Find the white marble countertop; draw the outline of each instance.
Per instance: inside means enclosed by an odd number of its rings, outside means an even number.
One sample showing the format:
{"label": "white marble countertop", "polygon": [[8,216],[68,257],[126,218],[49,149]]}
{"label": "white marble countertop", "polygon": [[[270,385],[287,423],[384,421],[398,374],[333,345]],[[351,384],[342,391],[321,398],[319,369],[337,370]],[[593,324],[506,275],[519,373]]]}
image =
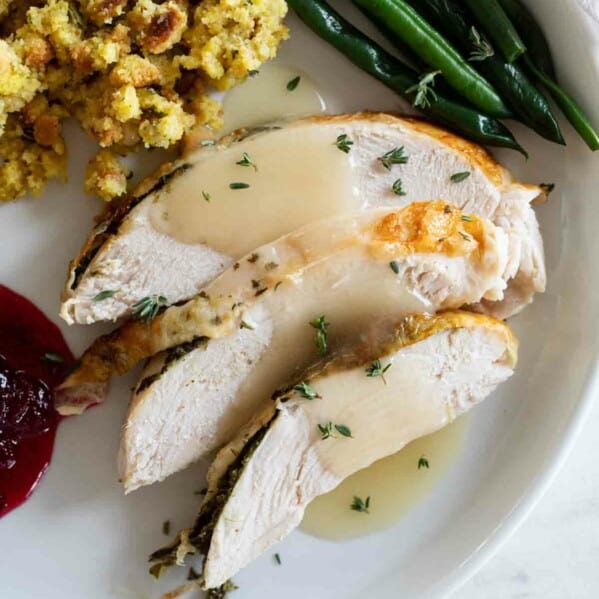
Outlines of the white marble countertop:
{"label": "white marble countertop", "polygon": [[477,574],[452,596],[456,599],[596,599],[599,595],[599,401],[595,401],[590,416],[563,467],[546,493],[525,522]]}

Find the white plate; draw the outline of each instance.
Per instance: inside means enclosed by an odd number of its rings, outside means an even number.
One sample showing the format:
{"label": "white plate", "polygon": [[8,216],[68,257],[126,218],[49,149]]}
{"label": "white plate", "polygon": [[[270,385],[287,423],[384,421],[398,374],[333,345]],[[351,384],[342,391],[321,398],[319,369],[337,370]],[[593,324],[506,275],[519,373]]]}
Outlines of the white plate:
{"label": "white plate", "polygon": [[[548,292],[513,323],[523,345],[516,376],[473,413],[468,436],[456,462],[432,493],[393,528],[343,545],[317,540],[301,532],[293,533],[278,549],[284,557],[284,566],[275,566],[270,552],[237,576],[239,599],[279,597],[290,599],[356,597],[442,597],[467,578],[520,523],[556,471],[586,415],[596,380],[595,368],[599,342],[599,285],[596,274],[599,251],[599,205],[595,194],[599,181],[599,162],[564,125],[569,148],[555,147],[514,125],[516,134],[532,154],[528,163],[508,151],[497,153],[525,180],[558,184],[549,204],[538,208],[546,245],[549,280]],[[107,405],[64,423],[59,432],[52,466],[31,501],[0,521],[0,597],[8,599],[100,599],[123,596],[154,598],[180,580],[180,571],[156,585],[147,573],[146,555],[166,540],[161,531],[162,520],[170,519],[174,529],[191,522],[199,500],[192,492],[203,486],[203,468],[199,466],[123,498],[114,464],[121,422],[131,378],[118,381]],[[32,299],[58,322],[58,298],[68,260],[78,251],[99,205],[82,194],[82,167],[94,149],[74,126],[70,127],[70,184],[49,186],[44,199],[0,207],[0,281]],[[401,108],[395,96],[358,70],[291,18],[292,39],[282,49],[280,60],[308,72],[320,86],[334,111]],[[592,33],[573,3],[556,0],[529,0],[549,34],[561,78],[579,97],[598,125],[599,71],[591,58],[599,56]],[[106,327],[62,328],[75,353]]]}

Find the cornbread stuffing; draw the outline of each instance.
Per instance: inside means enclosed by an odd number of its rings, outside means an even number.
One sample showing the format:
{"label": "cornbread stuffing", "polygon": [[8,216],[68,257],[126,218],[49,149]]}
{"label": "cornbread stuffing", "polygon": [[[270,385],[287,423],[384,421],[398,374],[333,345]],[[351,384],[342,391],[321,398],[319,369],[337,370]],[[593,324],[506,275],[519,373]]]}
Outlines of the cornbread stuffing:
{"label": "cornbread stuffing", "polygon": [[128,172],[116,157],[141,148],[171,148],[192,130],[202,126],[217,130],[222,124],[221,105],[207,94],[210,88],[227,89],[275,56],[279,43],[289,35],[283,22],[287,9],[285,0],[161,0],[0,0],[0,201],[10,201],[29,193],[39,195],[49,177],[66,178],[66,153],[61,131],[61,121],[71,115],[102,148],[86,169],[85,189],[107,201],[126,194]]}

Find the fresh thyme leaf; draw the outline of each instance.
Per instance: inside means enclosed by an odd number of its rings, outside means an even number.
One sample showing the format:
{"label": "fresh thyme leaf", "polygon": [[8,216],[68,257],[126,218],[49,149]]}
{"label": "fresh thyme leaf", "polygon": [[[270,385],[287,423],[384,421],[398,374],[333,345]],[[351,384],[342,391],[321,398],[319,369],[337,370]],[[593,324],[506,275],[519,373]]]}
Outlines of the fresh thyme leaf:
{"label": "fresh thyme leaf", "polygon": [[408,161],[408,157],[405,153],[403,146],[392,149],[378,158],[378,161],[388,170],[390,170],[392,165],[401,164],[406,164]]}
{"label": "fresh thyme leaf", "polygon": [[250,187],[251,186],[247,183],[243,182],[234,182],[229,184],[229,188],[233,190],[237,190],[246,189]]}
{"label": "fresh thyme leaf", "polygon": [[376,377],[380,376],[386,385],[386,381],[384,375],[388,371],[392,364],[391,362],[384,367],[382,365],[380,359],[376,359],[367,369],[366,367],[366,373],[368,377]]}
{"label": "fresh thyme leaf", "polygon": [[351,510],[363,513],[369,513],[370,499],[370,495],[364,500],[358,496],[354,496],[350,508]]}
{"label": "fresh thyme leaf", "polygon": [[430,106],[431,102],[437,100],[437,95],[433,88],[434,86],[434,78],[442,72],[437,70],[423,74],[419,79],[419,82],[413,86],[409,87],[406,91],[407,94],[416,93],[413,102],[413,106],[425,108]]}
{"label": "fresh thyme leaf", "polygon": [[47,352],[43,354],[43,355],[40,359],[45,362],[50,363],[63,363],[64,361],[64,357],[60,354],[56,352]]}
{"label": "fresh thyme leaf", "polygon": [[167,520],[163,522],[162,529],[163,534],[168,536],[170,533],[170,522],[171,521]]}
{"label": "fresh thyme leaf", "polygon": [[148,323],[156,317],[162,307],[166,306],[168,302],[167,298],[163,295],[153,294],[153,295],[142,298],[132,306],[134,316]]}
{"label": "fresh thyme leaf", "polygon": [[347,154],[349,153],[354,142],[348,138],[347,134],[342,134],[337,137],[335,144],[339,150]]}
{"label": "fresh thyme leaf", "polygon": [[314,391],[314,390],[308,383],[304,381],[299,384],[294,386],[293,390],[300,394],[304,398],[310,400],[317,399],[315,398],[320,398],[320,395]]}
{"label": "fresh thyme leaf", "polygon": [[202,196],[205,201],[209,203],[210,203],[211,199],[211,195],[207,192],[206,191],[202,191]]}
{"label": "fresh thyme leaf", "polygon": [[287,83],[286,88],[289,91],[294,91],[297,87],[301,79],[301,76],[296,76],[296,77],[292,79]]}
{"label": "fresh thyme leaf", "polygon": [[275,553],[274,556],[274,558],[276,562],[278,565],[282,565],[282,563],[281,558],[279,553]]}
{"label": "fresh thyme leaf", "polygon": [[425,468],[429,469],[429,463],[427,458],[424,455],[420,457],[418,463],[418,469]]}
{"label": "fresh thyme leaf", "polygon": [[187,580],[191,581],[193,580],[197,580],[200,578],[200,574],[192,567],[190,567],[187,577]]}
{"label": "fresh thyme leaf", "polygon": [[244,320],[242,320],[240,324],[240,329],[246,329],[253,330],[256,328],[249,324]]}
{"label": "fresh thyme leaf", "polygon": [[242,157],[242,159],[236,162],[236,165],[247,167],[253,167],[256,172],[258,170],[256,165],[252,160],[248,154],[249,153],[243,152]]}
{"label": "fresh thyme leaf", "polygon": [[468,59],[470,61],[482,61],[494,55],[494,49],[486,38],[480,34],[476,28],[472,26],[469,33],[469,39],[474,49],[472,51]]}
{"label": "fresh thyme leaf", "polygon": [[350,438],[352,437],[351,429],[345,425],[343,424],[335,424],[334,427],[342,436]]}
{"label": "fresh thyme leaf", "polygon": [[281,284],[282,286],[282,281],[278,281],[275,285],[274,287],[274,291],[278,291],[277,290],[280,286]]}
{"label": "fresh thyme leaf", "polygon": [[317,425],[318,429],[321,434],[322,441],[323,440],[325,440],[332,436],[332,429],[333,425],[331,421],[328,422],[324,424],[319,424]]}
{"label": "fresh thyme leaf", "polygon": [[331,323],[326,322],[324,314],[322,315],[309,322],[309,325],[316,329],[316,336],[315,340],[316,346],[319,352],[322,356],[326,355],[327,351],[327,342],[328,334],[327,330]]}
{"label": "fresh thyme leaf", "polygon": [[460,234],[464,240],[468,241],[472,241],[472,239],[468,234],[461,231],[460,230]]}
{"label": "fresh thyme leaf", "polygon": [[397,179],[392,185],[392,189],[395,194],[399,196],[404,196],[407,194],[406,193],[403,189],[402,185],[402,181],[401,179]]}
{"label": "fresh thyme leaf", "polygon": [[456,183],[462,182],[466,179],[471,175],[471,171],[466,171],[462,172],[458,172],[454,174],[450,177],[451,182]]}
{"label": "fresh thyme leaf", "polygon": [[399,274],[399,263],[396,261],[394,260],[390,262],[389,265],[391,269],[395,274]]}
{"label": "fresh thyme leaf", "polygon": [[461,220],[465,222],[473,222],[473,218],[468,215],[464,214],[461,215]]}
{"label": "fresh thyme leaf", "polygon": [[112,297],[121,290],[105,290],[100,292],[92,298],[92,301],[96,302],[104,300]]}

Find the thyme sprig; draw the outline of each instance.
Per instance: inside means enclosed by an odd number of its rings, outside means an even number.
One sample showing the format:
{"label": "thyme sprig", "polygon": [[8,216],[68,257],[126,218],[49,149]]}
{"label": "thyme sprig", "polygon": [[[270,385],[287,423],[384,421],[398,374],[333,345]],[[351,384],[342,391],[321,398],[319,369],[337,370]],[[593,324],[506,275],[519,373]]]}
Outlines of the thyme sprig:
{"label": "thyme sprig", "polygon": [[342,134],[337,137],[335,143],[336,147],[343,152],[347,154],[349,153],[354,142],[350,140],[347,134]]}
{"label": "thyme sprig", "polygon": [[316,330],[316,336],[315,340],[316,346],[319,352],[322,356],[326,355],[328,347],[327,341],[328,339],[328,328],[330,325],[330,323],[326,322],[325,316],[322,315],[312,320],[309,324]]}
{"label": "thyme sprig", "polygon": [[408,162],[408,157],[405,153],[403,145],[402,147],[397,147],[390,150],[378,158],[378,161],[388,170],[390,170],[392,165],[396,165],[405,164]]}
{"label": "thyme sprig", "polygon": [[473,48],[468,59],[470,61],[482,61],[494,55],[495,53],[493,47],[485,37],[480,34],[476,27],[472,26],[469,33],[469,39],[472,44]]}
{"label": "thyme sprig", "polygon": [[149,324],[157,315],[160,311],[162,307],[164,307],[168,304],[168,300],[164,295],[154,294],[140,299],[132,307],[133,315],[139,319],[144,321]]}
{"label": "thyme sprig", "polygon": [[434,89],[435,77],[441,73],[440,69],[425,73],[419,78],[418,83],[410,87],[406,91],[407,94],[415,93],[413,104],[414,107],[418,107],[425,108],[430,106],[431,102],[436,101],[438,97]]}
{"label": "thyme sprig", "polygon": [[370,496],[367,496],[365,500],[355,495],[351,504],[350,505],[350,509],[357,512],[369,514]]}
{"label": "thyme sprig", "polygon": [[366,370],[366,375],[369,377],[381,377],[384,383],[387,384],[384,374],[389,370],[392,365],[391,361],[385,366],[383,367],[380,359],[376,359]]}

